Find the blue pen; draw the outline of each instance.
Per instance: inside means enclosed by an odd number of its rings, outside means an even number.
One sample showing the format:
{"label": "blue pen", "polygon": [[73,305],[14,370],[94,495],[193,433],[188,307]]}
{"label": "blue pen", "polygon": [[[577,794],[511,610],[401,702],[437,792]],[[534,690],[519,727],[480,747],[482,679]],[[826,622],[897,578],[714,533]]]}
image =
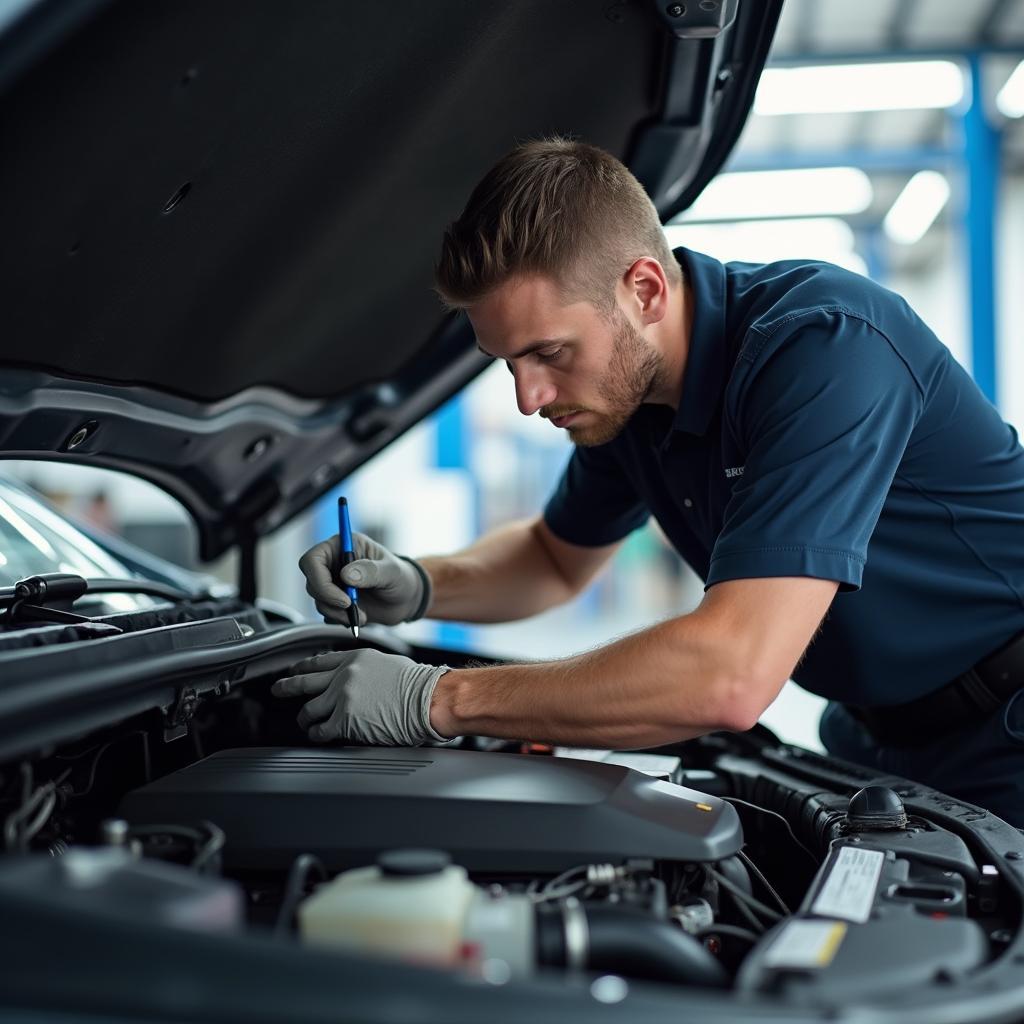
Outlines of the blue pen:
{"label": "blue pen", "polygon": [[[342,568],[355,560],[354,548],[347,499],[343,497],[338,497],[338,519],[341,554],[340,558],[339,575]],[[358,594],[356,588],[346,585],[342,582],[343,588],[351,602],[348,608],[349,623],[355,638],[359,637]]]}

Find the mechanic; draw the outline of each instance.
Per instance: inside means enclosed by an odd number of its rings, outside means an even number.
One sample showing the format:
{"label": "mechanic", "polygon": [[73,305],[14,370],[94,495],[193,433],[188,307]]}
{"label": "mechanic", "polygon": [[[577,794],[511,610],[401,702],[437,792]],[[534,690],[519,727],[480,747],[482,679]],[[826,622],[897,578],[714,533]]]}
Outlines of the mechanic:
{"label": "mechanic", "polygon": [[[513,377],[519,411],[565,429],[576,448],[542,515],[490,532],[461,553],[411,560],[357,534],[356,558],[341,575],[359,591],[363,619],[389,625],[422,617],[491,623],[532,616],[579,594],[627,537],[653,515],[674,547],[707,584],[700,607],[581,655],[549,662],[449,669],[367,649],[322,655],[297,665],[273,693],[308,698],[298,717],[312,740],[409,745],[470,733],[600,748],[641,748],[668,744],[716,730],[750,730],[789,678],[830,700],[819,729],[826,748],[838,756],[933,786],[1024,826],[1024,452],[1016,435],[904,299],[861,276],[822,262],[722,263],[686,249],[670,250],[654,207],[633,175],[611,155],[589,145],[557,138],[519,145],[486,175],[444,237],[436,284],[448,307],[467,312],[482,352],[504,361]],[[348,599],[338,585],[336,536],[307,551],[299,564],[324,619],[344,623]]]}

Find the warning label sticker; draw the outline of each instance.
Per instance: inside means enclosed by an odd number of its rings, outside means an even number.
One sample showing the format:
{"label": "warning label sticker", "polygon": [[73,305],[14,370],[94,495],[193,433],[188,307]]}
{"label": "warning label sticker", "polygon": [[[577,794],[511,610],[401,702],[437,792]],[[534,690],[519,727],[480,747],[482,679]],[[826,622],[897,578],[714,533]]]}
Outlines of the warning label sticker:
{"label": "warning label sticker", "polygon": [[766,952],[764,962],[768,967],[797,969],[820,968],[830,964],[845,937],[848,925],[839,921],[809,920],[792,920],[785,925]]}
{"label": "warning label sticker", "polygon": [[848,846],[841,849],[811,908],[812,912],[819,915],[840,918],[858,923],[865,923],[870,916],[885,855],[880,851],[853,848]]}

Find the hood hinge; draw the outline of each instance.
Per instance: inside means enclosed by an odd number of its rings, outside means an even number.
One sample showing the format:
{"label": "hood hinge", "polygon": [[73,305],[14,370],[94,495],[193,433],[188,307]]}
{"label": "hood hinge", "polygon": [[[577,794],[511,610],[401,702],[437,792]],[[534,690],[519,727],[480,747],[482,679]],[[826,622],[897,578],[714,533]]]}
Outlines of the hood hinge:
{"label": "hood hinge", "polygon": [[181,688],[174,704],[163,709],[164,721],[163,737],[165,744],[188,735],[189,725],[196,712],[199,702],[199,697],[195,688]]}

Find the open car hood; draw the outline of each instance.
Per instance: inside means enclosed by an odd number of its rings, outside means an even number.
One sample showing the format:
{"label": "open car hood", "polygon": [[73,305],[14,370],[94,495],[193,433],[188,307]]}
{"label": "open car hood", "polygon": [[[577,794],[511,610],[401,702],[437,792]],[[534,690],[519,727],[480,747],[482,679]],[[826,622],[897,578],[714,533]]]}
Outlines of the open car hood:
{"label": "open car hood", "polygon": [[247,2],[209,4],[193,0],[28,3],[0,36],[0,223],[0,278],[5,313],[0,365],[0,450],[6,457],[71,460],[124,470],[156,483],[181,501],[196,519],[204,559],[275,529],[449,397],[485,366],[465,318],[446,316],[432,289],[432,269],[444,225],[458,214],[476,180],[514,141],[549,133],[568,133],[606,148],[630,164],[666,219],[690,203],[728,155],[746,118],[782,1],[671,5],[633,0],[534,0],[507,5],[448,0],[420,4]]}

